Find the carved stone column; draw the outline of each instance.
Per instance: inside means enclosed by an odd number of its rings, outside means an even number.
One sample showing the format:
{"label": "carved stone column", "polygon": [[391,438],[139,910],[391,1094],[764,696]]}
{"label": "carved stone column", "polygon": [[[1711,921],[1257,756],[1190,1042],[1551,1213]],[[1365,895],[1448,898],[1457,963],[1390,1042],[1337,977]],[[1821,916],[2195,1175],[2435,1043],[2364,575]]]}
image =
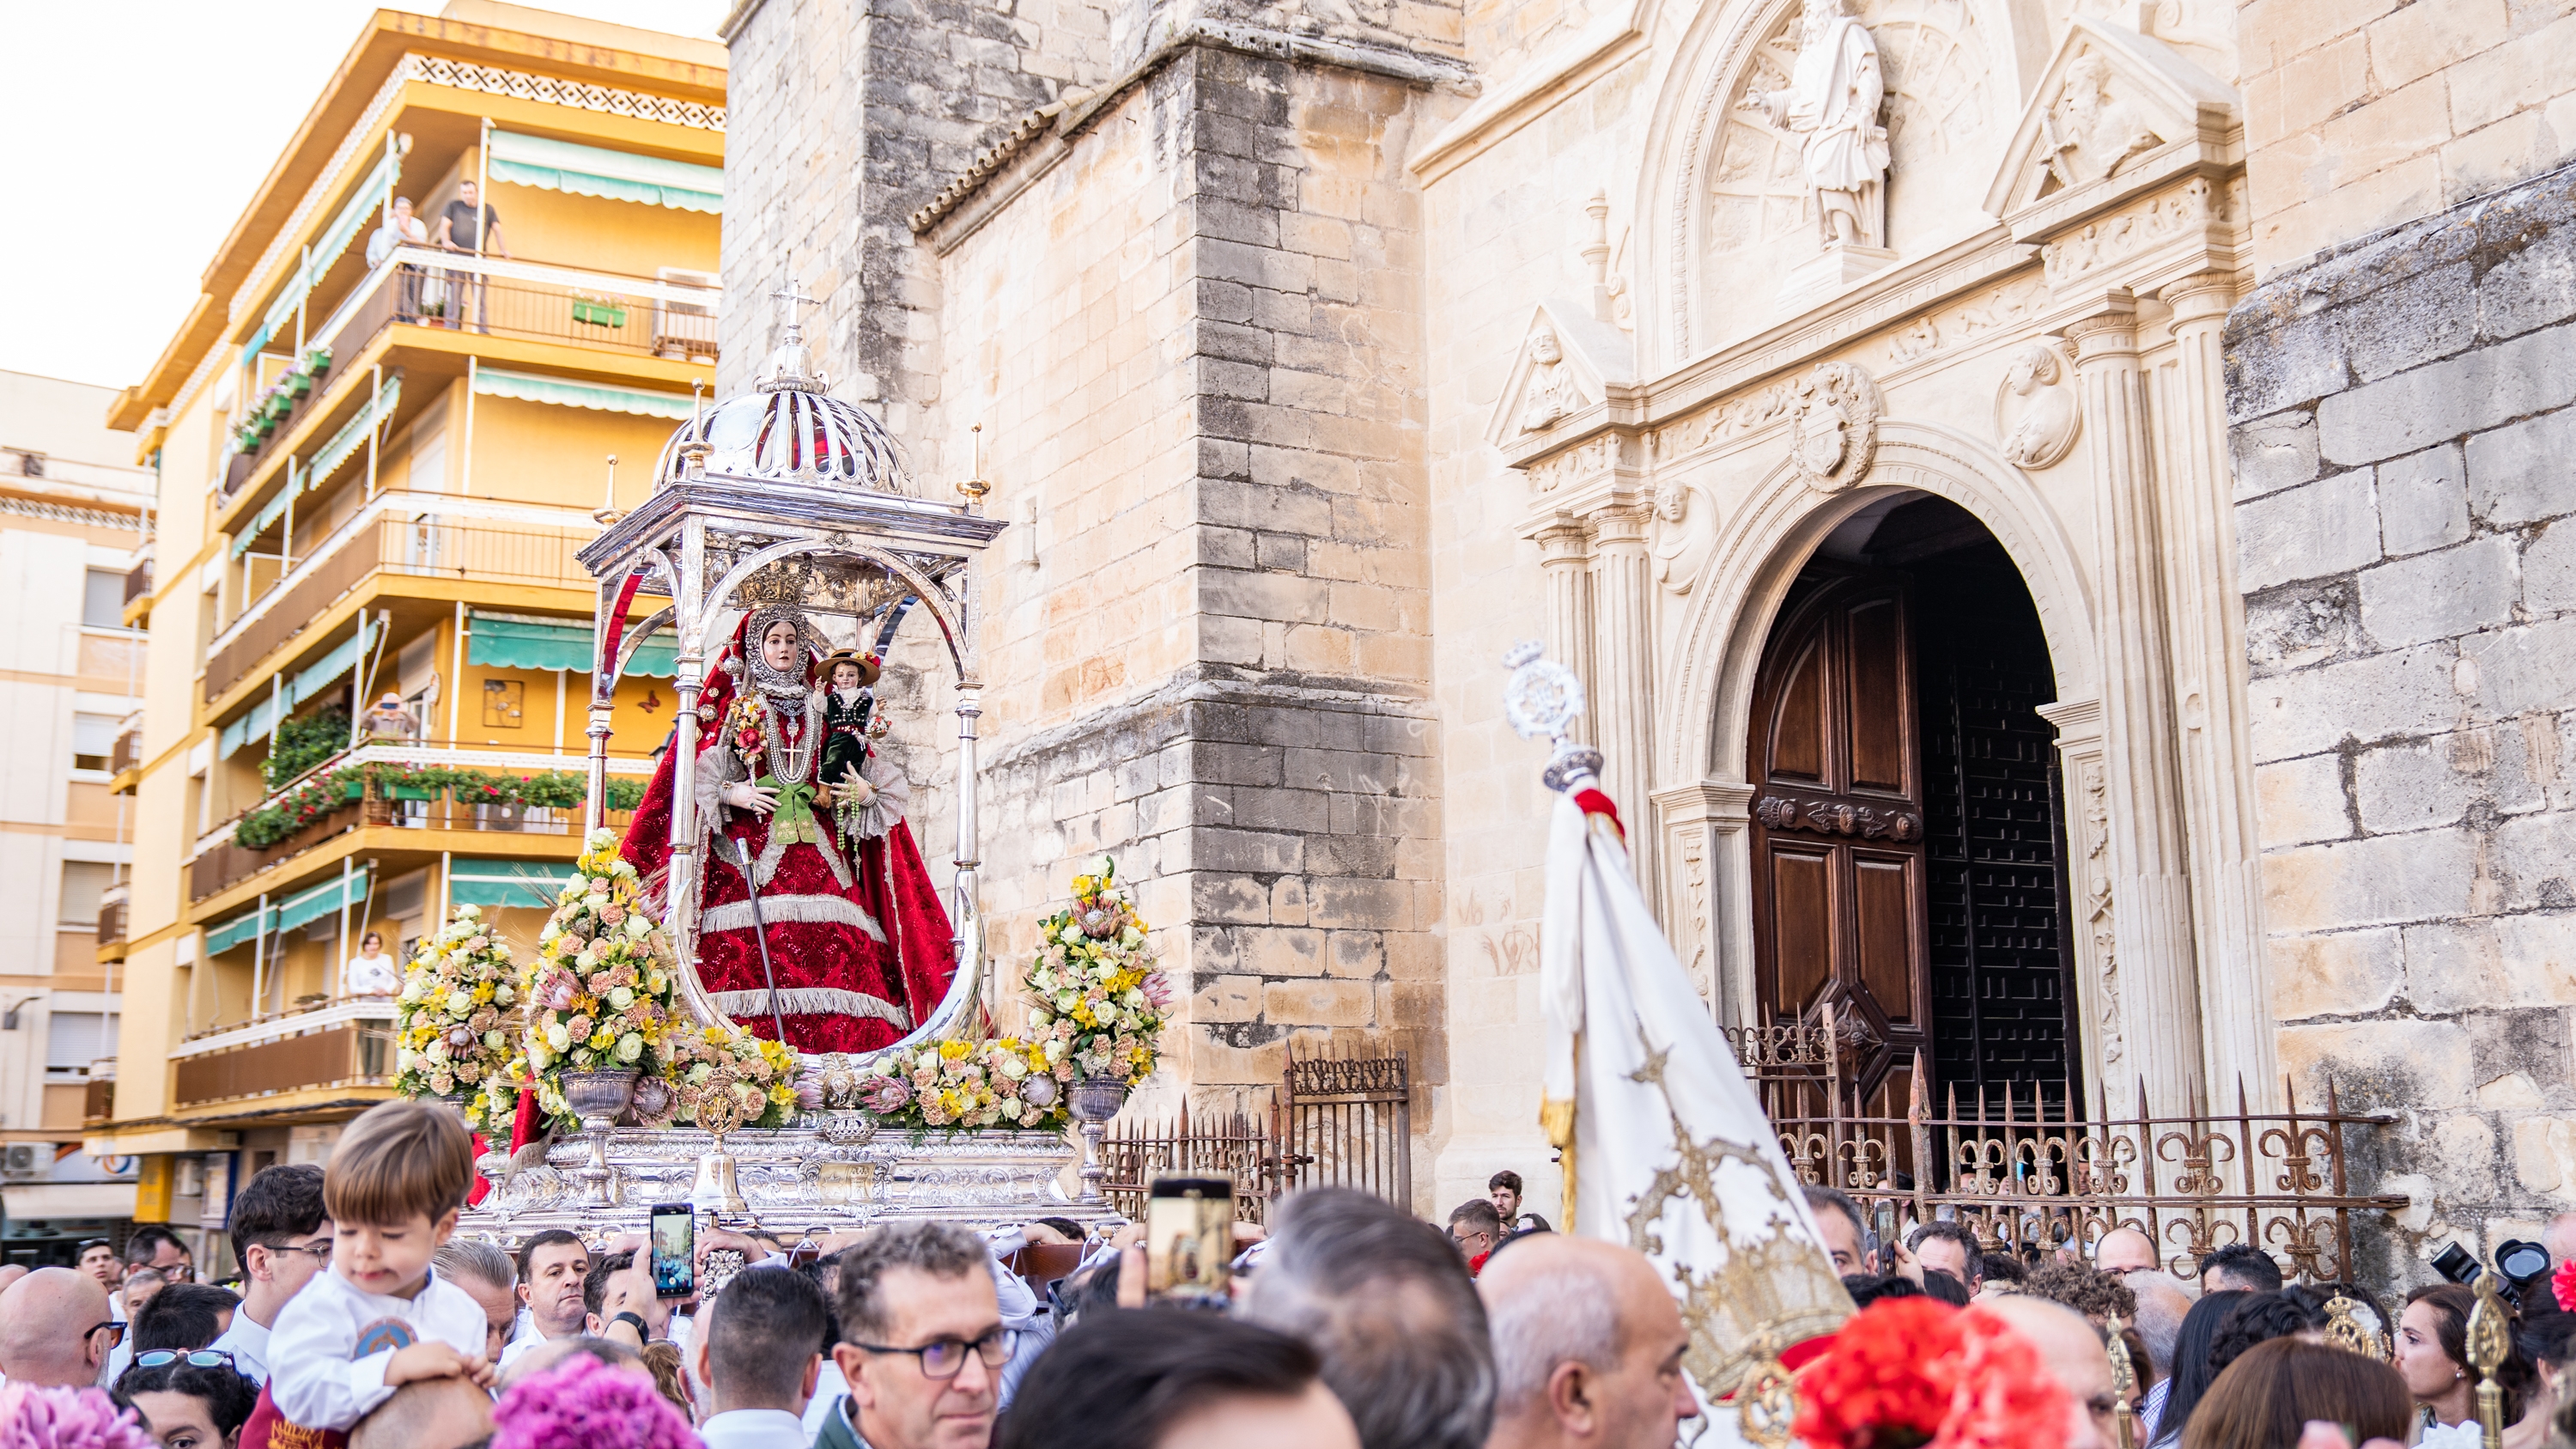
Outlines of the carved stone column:
{"label": "carved stone column", "polygon": [[1592,738],[1605,757],[1604,784],[1625,818],[1638,881],[1654,893],[1652,803],[1648,796],[1652,717],[1652,609],[1654,588],[1647,546],[1651,509],[1631,504],[1615,504],[1593,513],[1593,570]]}
{"label": "carved stone column", "polygon": [[[1563,663],[1584,684],[1588,702],[1597,696],[1593,667],[1590,559],[1591,535],[1583,520],[1570,514],[1560,514],[1534,534],[1540,548],[1545,597],[1546,644],[1549,656]],[[1580,728],[1587,732],[1599,727],[1596,717],[1586,719]]]}
{"label": "carved stone column", "polygon": [[2179,782],[2159,551],[2161,542],[2144,391],[2138,363],[2134,303],[2125,292],[2109,296],[2100,310],[2064,328],[2076,355],[2085,442],[2094,488],[2105,781],[2115,938],[2131,1058],[2158,1111],[2184,1111],[2205,1093],[2200,1004],[2194,957],[2184,807]]}
{"label": "carved stone column", "polygon": [[1662,876],[1665,904],[1660,916],[1689,974],[1721,1024],[1742,1025],[1759,1017],[1753,990],[1749,828],[1750,786],[1711,779],[1654,793],[1652,802],[1661,827],[1658,838],[1668,863]]}
{"label": "carved stone column", "polygon": [[2101,702],[2095,697],[2039,705],[2037,712],[2056,726],[2066,821],[2068,898],[2061,911],[2064,944],[2077,961],[2076,1011],[2084,1081],[2128,1091],[2137,1069],[2130,1054],[2121,997],[2122,981],[2116,922],[2119,905],[2109,851],[2111,838],[2107,769],[2103,754]]}
{"label": "carved stone column", "polygon": [[2207,272],[2165,287],[2159,296],[2172,307],[2173,361],[2159,370],[2156,414],[2159,422],[2163,568],[2182,775],[2188,812],[2193,916],[2208,1081],[2221,1098],[2240,1080],[2260,1102],[2278,1093],[2270,1001],[2261,927],[2259,854],[2244,668],[2243,602],[2237,588],[2221,332],[2236,293],[2231,275]]}

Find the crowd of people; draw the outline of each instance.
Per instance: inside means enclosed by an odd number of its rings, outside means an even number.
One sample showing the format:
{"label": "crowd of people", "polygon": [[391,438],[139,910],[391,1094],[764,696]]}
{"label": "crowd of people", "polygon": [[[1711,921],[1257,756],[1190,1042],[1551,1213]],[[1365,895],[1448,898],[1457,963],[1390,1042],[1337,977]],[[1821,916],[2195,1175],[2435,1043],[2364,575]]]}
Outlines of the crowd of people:
{"label": "crowd of people", "polygon": [[[1155,1305],[1134,1230],[1103,1238],[1059,1218],[990,1234],[921,1221],[794,1243],[722,1230],[700,1238],[698,1292],[662,1297],[640,1234],[594,1247],[567,1230],[533,1232],[511,1250],[455,1231],[471,1175],[471,1146],[454,1114],[431,1104],[386,1103],[352,1124],[325,1169],[271,1166],[245,1184],[230,1211],[239,1290],[198,1283],[188,1249],[164,1228],[83,1247],[77,1267],[0,1272],[0,1445],[12,1449],[301,1449],[312,1444],[417,1449],[982,1449],[1540,1449],[1666,1449],[1702,1411],[1684,1368],[1693,1346],[1680,1304],[1650,1261],[1622,1245],[1552,1232],[1507,1172],[1439,1229],[1355,1190],[1314,1188],[1281,1200],[1268,1229],[1240,1223],[1231,1312]],[[1850,1197],[1815,1187],[1808,1199],[1824,1245],[1862,1312],[1838,1334],[1780,1355],[1807,1393],[1796,1433],[1820,1449],[1927,1441],[2107,1449],[2123,1441],[2159,1449],[2377,1449],[2383,1445],[2469,1446],[2478,1429],[2465,1333],[2474,1294],[2443,1284],[2386,1305],[2353,1284],[2286,1286],[2272,1257],[2241,1245],[2210,1253],[2191,1282],[2164,1271],[2143,1233],[2112,1231],[2087,1255],[1999,1252],[1960,1222],[1928,1221],[1882,1243]],[[2576,1320],[2550,1301],[2522,1303],[2501,1384],[2512,1449],[2576,1442],[2576,1393],[2562,1395]],[[1852,1423],[1855,1381],[1891,1404],[1942,1355],[2002,1376],[1986,1388],[1941,1378],[1928,1398],[2022,1414],[2023,1430],[1899,1433]],[[1053,1277],[1013,1267],[1038,1260],[1078,1265]]]}

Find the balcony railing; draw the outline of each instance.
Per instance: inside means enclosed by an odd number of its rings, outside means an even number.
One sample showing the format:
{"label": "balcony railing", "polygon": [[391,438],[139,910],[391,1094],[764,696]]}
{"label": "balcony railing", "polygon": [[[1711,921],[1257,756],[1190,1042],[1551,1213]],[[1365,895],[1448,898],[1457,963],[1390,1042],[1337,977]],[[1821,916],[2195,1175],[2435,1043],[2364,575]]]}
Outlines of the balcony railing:
{"label": "balcony railing", "polygon": [[98,1125],[112,1119],[114,1111],[115,1079],[111,1076],[101,1080],[94,1067],[92,1076],[85,1086],[82,1118],[84,1126]]}
{"label": "balcony railing", "polygon": [[[562,836],[579,831],[581,806],[534,806],[475,800],[481,792],[469,783],[423,789],[403,783],[405,779],[464,769],[505,781],[551,771],[577,773],[585,767],[583,756],[410,747],[368,743],[323,763],[200,843],[198,856],[189,865],[190,900],[204,900],[351,830],[367,827]],[[339,777],[340,805],[263,848],[243,845],[234,837],[243,821],[262,811],[280,808]],[[649,759],[619,758],[608,763],[619,789],[632,791],[654,765]],[[383,786],[346,780],[347,773],[369,765],[388,767],[375,777]],[[605,809],[602,823],[621,831],[631,818],[631,809]]]}
{"label": "balcony railing", "polygon": [[436,516],[399,517],[393,515],[443,507],[436,495],[390,494],[378,499],[252,603],[250,608],[218,634],[204,675],[203,696],[210,703],[247,675],[263,658],[320,618],[337,601],[377,573],[588,589],[593,582],[574,554],[596,535],[596,525],[586,522],[559,528],[491,522],[459,522]]}
{"label": "balcony railing", "polygon": [[114,741],[109,758],[109,770],[111,774],[120,774],[138,767],[142,758],[141,730],[139,726],[122,732]]}
{"label": "balcony railing", "polygon": [[398,322],[528,340],[565,342],[680,360],[715,360],[720,292],[715,289],[420,248],[402,248],[386,260],[316,334],[314,341],[337,357],[356,357],[386,325]]}
{"label": "balcony railing", "polygon": [[126,572],[121,603],[128,604],[149,594],[153,588],[154,568],[153,558],[146,556]]}
{"label": "balcony railing", "polygon": [[101,903],[97,928],[97,942],[102,948],[124,944],[126,937],[129,902],[119,899]]}
{"label": "balcony railing", "polygon": [[392,1076],[394,1003],[388,998],[349,1000],[222,1029],[184,1042],[172,1052],[174,1107],[184,1108],[316,1088],[386,1086]]}

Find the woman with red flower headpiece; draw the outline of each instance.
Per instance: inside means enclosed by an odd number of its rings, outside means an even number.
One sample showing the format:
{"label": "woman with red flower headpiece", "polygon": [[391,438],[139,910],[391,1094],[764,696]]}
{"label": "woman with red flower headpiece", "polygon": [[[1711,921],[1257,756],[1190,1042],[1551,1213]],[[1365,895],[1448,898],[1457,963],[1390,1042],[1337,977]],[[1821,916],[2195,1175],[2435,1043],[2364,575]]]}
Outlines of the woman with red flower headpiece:
{"label": "woman with red flower headpiece", "polygon": [[[700,859],[697,971],[702,985],[727,1016],[759,1036],[776,1036],[751,897],[755,885],[787,1041],[804,1051],[866,1051],[893,1043],[936,1008],[956,971],[953,931],[903,816],[909,787],[898,770],[874,752],[836,779],[824,779],[825,707],[813,671],[824,641],[799,608],[775,603],[750,612],[711,672],[700,700],[701,719],[714,721],[701,735],[694,787]],[[621,852],[655,893],[667,876],[676,757],[666,752],[627,833]],[[719,832],[731,839],[744,867],[707,851],[705,842]]]}

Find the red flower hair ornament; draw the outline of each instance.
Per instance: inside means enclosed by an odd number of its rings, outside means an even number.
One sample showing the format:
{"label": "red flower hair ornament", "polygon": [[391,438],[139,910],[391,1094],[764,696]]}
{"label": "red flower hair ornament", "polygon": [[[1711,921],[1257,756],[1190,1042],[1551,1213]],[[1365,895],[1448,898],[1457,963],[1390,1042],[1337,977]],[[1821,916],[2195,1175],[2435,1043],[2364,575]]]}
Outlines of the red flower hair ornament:
{"label": "red flower hair ornament", "polygon": [[2054,1443],[2067,1421],[2066,1393],[2047,1372],[2035,1349],[1999,1317],[1972,1307],[1958,1311],[1927,1297],[1879,1301],[1843,1324],[1831,1352],[1800,1377],[1795,1435],[1813,1449],[2015,1449]]}
{"label": "red flower hair ornament", "polygon": [[2552,1275],[2551,1284],[2553,1298],[2559,1308],[2565,1311],[2576,1312],[2576,1292],[2576,1259],[2559,1264]]}

